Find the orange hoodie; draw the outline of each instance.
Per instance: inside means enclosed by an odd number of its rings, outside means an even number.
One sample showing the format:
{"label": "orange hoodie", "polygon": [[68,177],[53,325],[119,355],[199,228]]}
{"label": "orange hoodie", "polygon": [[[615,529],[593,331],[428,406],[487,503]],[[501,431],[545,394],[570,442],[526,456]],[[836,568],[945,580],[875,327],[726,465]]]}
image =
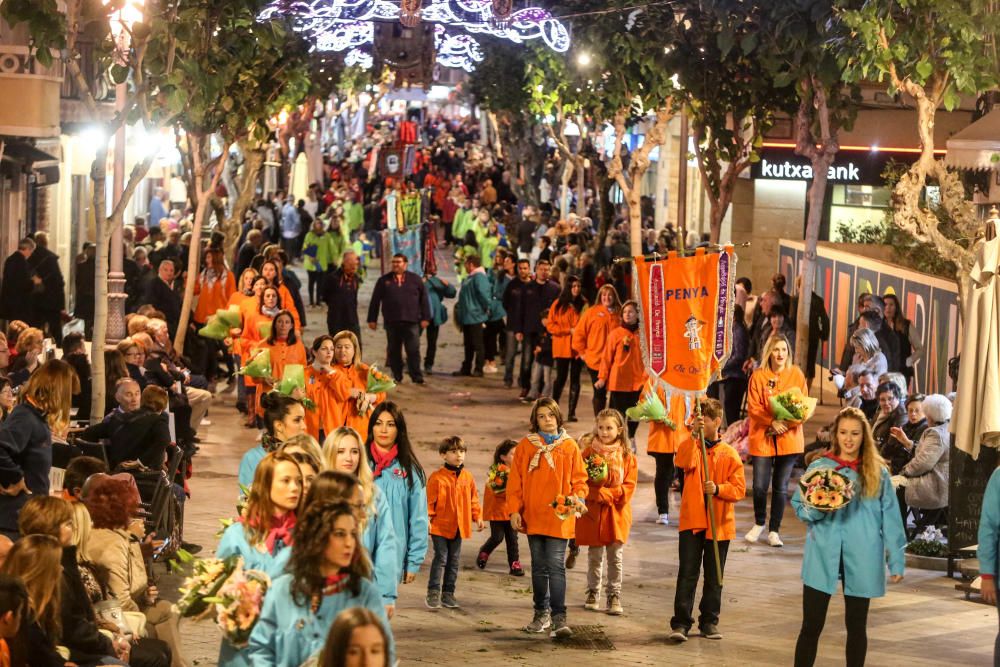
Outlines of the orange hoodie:
{"label": "orange hoodie", "polygon": [[553,358],[559,359],[563,358],[570,359],[579,355],[574,352],[572,342],[572,333],[579,321],[580,315],[572,305],[568,306],[562,310],[558,310],[558,303],[553,303],[549,310],[546,327],[551,336]]}
{"label": "orange hoodie", "polygon": [[[307,361],[305,348],[300,339],[291,346],[284,341],[279,340],[272,344],[268,344],[266,340],[260,343],[257,349],[270,349],[271,377],[280,381],[286,365],[295,364],[306,365]],[[262,395],[274,388],[268,383],[262,380],[257,383],[262,387],[262,391],[257,391],[255,397],[258,415],[263,417],[263,409],[260,403]]]}
{"label": "orange hoodie", "polygon": [[538,450],[528,437],[523,438],[516,447],[507,484],[507,507],[510,513],[520,513],[525,524],[524,531],[529,535],[542,535],[565,539],[575,537],[575,519],[572,514],[564,520],[558,518],[551,504],[558,495],[572,495],[583,499],[587,493],[587,475],[578,445],[572,438],[564,435],[551,453],[553,466],[544,454],[540,455],[537,467],[529,471],[530,464]]}
{"label": "orange hoodie", "polygon": [[668,415],[677,427],[673,429],[661,422],[650,422],[647,443],[647,453],[675,453],[679,444],[684,438],[689,437],[688,432],[685,426],[686,408],[684,396],[679,392],[673,393],[668,406],[666,402],[665,393],[662,387],[657,389],[657,394],[666,407]]}
{"label": "orange hoodie", "polygon": [[481,517],[481,509],[473,475],[463,468],[457,475],[454,471],[441,467],[428,478],[426,487],[428,508],[428,516],[430,520],[430,534],[452,539],[459,533],[464,540],[471,537],[472,521],[478,521]]}
{"label": "orange hoodie", "polygon": [[603,357],[599,371],[599,379],[605,380],[607,391],[624,392],[637,391],[641,389],[647,378],[642,362],[639,333],[627,330],[623,325],[612,331],[608,337]]}
{"label": "orange hoodie", "polygon": [[[344,421],[343,425],[350,426],[359,432],[363,437],[367,437],[371,412],[365,415],[359,415],[355,400],[350,398],[350,390],[354,388],[364,392],[366,388],[369,365],[361,363],[349,368],[338,367],[331,386],[335,400],[340,402]],[[376,399],[373,405],[381,403],[387,398],[384,392],[376,393]]]}
{"label": "orange hoodie", "polygon": [[483,504],[484,510],[483,517],[484,521],[509,521],[509,513],[507,507],[507,499],[506,490],[498,496],[487,483],[484,489],[484,500]]}
{"label": "orange hoodie", "polygon": [[301,331],[301,326],[300,317],[291,294],[287,287],[283,284],[281,284],[278,289],[281,303],[281,308],[290,312],[294,321],[296,331]]}
{"label": "orange hoodie", "polygon": [[[333,389],[334,377],[339,371],[335,368],[328,372],[321,372],[312,365],[305,367],[306,395],[316,406],[312,409],[305,409],[305,420],[307,431],[313,438],[319,440],[321,430],[326,436],[345,423],[346,417],[344,413],[345,405],[336,399]],[[367,437],[367,433],[361,433],[362,438]]]}
{"label": "orange hoodie", "polygon": [[199,277],[195,285],[195,294],[199,297],[194,313],[194,322],[204,324],[217,310],[227,308],[230,301],[230,296],[236,292],[235,279],[231,271],[226,270],[225,275],[215,281],[210,286],[206,281],[203,272]]}
{"label": "orange hoodie", "polygon": [[[616,486],[593,485],[588,481],[589,490],[586,501],[588,512],[577,521],[576,532],[576,543],[582,546],[605,546],[615,543],[627,543],[632,521],[631,501],[636,488],[638,471],[636,457],[629,452],[623,455],[624,472],[622,482]],[[581,454],[584,460],[593,453],[599,453],[593,447],[589,447]]]}
{"label": "orange hoodie", "polygon": [[[721,541],[733,540],[735,536],[735,503],[745,498],[746,486],[743,464],[737,451],[729,445],[721,442],[708,449],[708,461],[709,479],[717,484],[718,492],[712,500],[716,525],[716,540]],[[712,539],[708,513],[706,508],[702,474],[703,466],[700,444],[691,436],[679,445],[674,462],[676,467],[684,469],[685,474],[678,530],[707,531],[706,538]]]}
{"label": "orange hoodie", "polygon": [[585,309],[573,331],[572,340],[572,347],[577,354],[582,357],[587,367],[599,371],[608,335],[620,323],[617,315],[611,313],[605,306],[599,304]]}
{"label": "orange hoodie", "polygon": [[802,453],[804,449],[804,438],[802,424],[796,425],[781,435],[768,435],[767,430],[774,419],[770,405],[770,397],[781,393],[795,387],[799,387],[803,393],[807,394],[806,382],[802,371],[794,365],[790,365],[776,375],[769,367],[763,366],[751,375],[747,396],[747,410],[749,422],[749,454],[753,456],[772,456]]}

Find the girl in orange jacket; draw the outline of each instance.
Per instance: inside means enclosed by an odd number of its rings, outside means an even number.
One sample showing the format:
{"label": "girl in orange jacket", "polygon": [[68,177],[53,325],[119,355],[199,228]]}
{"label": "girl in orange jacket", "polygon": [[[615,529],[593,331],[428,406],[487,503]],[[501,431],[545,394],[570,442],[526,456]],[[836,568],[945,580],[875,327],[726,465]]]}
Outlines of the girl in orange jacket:
{"label": "girl in orange jacket", "polygon": [[[658,515],[657,524],[669,525],[669,504],[670,490],[675,474],[675,465],[674,460],[678,445],[688,435],[685,427],[686,409],[684,395],[679,392],[672,394],[668,402],[666,395],[662,387],[657,387],[656,394],[667,409],[667,414],[672,424],[650,420],[647,444],[647,453],[654,458],[656,468],[654,480],[654,489]],[[651,391],[648,383],[644,391]],[[683,492],[683,483],[680,490]]]}
{"label": "girl in orange jacket", "polygon": [[563,515],[557,514],[552,502],[562,501],[578,512],[586,511],[582,498],[587,494],[587,474],[577,443],[564,431],[562,416],[556,403],[551,398],[541,398],[534,403],[531,414],[531,431],[516,447],[507,485],[507,500],[512,528],[527,533],[532,557],[532,583],[534,607],[534,617],[524,630],[540,634],[551,627],[550,637],[568,637],[573,633],[566,622],[566,601],[565,553],[568,540],[574,536],[576,522],[572,511]]}
{"label": "girl in orange jacket", "polygon": [[307,361],[305,348],[296,332],[292,315],[288,310],[282,310],[274,318],[270,334],[267,338],[258,345],[258,349],[270,349],[271,378],[260,380],[257,395],[257,416],[263,418],[263,409],[260,404],[260,396],[272,390],[282,377],[286,366],[293,364],[306,365]]}
{"label": "girl in orange jacket", "polygon": [[[273,319],[282,310],[278,289],[266,284],[264,277],[258,277],[254,284],[255,293],[259,289],[259,294],[254,303],[255,307],[250,311],[251,300],[248,296],[242,304],[242,329],[230,331],[238,336],[234,348],[239,349],[241,356],[240,367],[245,367],[253,358],[258,351],[265,336],[260,335],[263,328],[273,327]],[[261,380],[242,375],[246,389],[247,418],[246,427],[256,427],[257,408],[260,406]]]}
{"label": "girl in orange jacket", "polygon": [[[636,405],[640,398],[642,386],[646,381],[646,375],[642,360],[640,346],[638,304],[630,300],[622,306],[622,324],[612,331],[607,340],[598,379],[595,389],[606,388],[610,393],[609,407],[613,408],[624,414],[627,409]],[[634,438],[639,422],[628,420],[628,438]]]}
{"label": "girl in orange jacket", "polygon": [[[197,297],[197,302],[192,318],[199,328],[205,325],[218,310],[227,308],[230,296],[236,292],[235,276],[225,265],[221,249],[208,249],[204,259],[205,267],[196,280],[194,292]],[[233,378],[236,369],[232,359],[226,352],[225,346],[221,341],[207,339],[204,360],[205,376],[211,384],[215,381],[218,373],[217,355],[221,354],[224,358],[227,369],[227,377]]]}
{"label": "girl in orange jacket", "polygon": [[335,397],[332,386],[336,371],[333,366],[334,348],[333,338],[328,335],[321,335],[314,340],[312,347],[314,362],[305,368],[306,397],[313,402],[314,408],[306,411],[305,420],[307,433],[320,442],[324,442],[327,436],[344,424],[345,420],[341,403]]}
{"label": "girl in orange jacket", "polygon": [[353,428],[361,433],[367,433],[372,412],[375,407],[386,400],[386,392],[370,393],[366,392],[369,366],[361,362],[361,347],[354,332],[344,330],[333,336],[335,373],[332,379],[331,387],[333,400],[337,402],[345,425]]}
{"label": "girl in orange jacket", "polygon": [[[519,549],[517,533],[511,526],[507,506],[506,485],[517,442],[511,439],[505,439],[495,449],[493,463],[490,468],[490,475],[484,488],[483,519],[490,522],[490,536],[482,546],[477,557],[477,566],[481,569],[485,569],[489,557],[500,542],[505,541],[510,574],[514,576],[524,576],[524,572],[519,562]],[[495,491],[491,484],[498,486]]]}
{"label": "girl in orange jacket", "polygon": [[587,513],[578,521],[576,539],[578,546],[588,546],[588,565],[585,609],[599,611],[598,596],[600,592],[605,558],[608,565],[608,574],[604,587],[608,615],[621,615],[623,611],[620,600],[623,571],[623,550],[628,538],[632,522],[631,502],[637,483],[637,462],[628,442],[624,417],[616,409],[605,409],[597,416],[596,433],[591,445],[581,453],[585,462],[592,457],[602,459],[607,467],[606,477],[599,481],[588,478]]}
{"label": "girl in orange jacket", "polygon": [[[248,268],[242,274],[239,281],[240,289],[231,294],[226,307],[238,306],[242,320],[240,326],[230,329],[228,338],[224,341],[232,359],[235,370],[240,370],[242,362],[242,339],[240,335],[242,331],[242,322],[247,316],[247,311],[244,304],[249,301],[254,300],[254,285],[258,275],[255,270]],[[241,375],[237,375],[237,409],[242,413],[246,413],[246,387],[245,378]],[[260,291],[267,281],[260,280]]]}
{"label": "girl in orange jacket", "polygon": [[768,525],[768,543],[774,547],[784,546],[779,533],[787,498],[787,486],[794,462],[804,450],[804,442],[802,424],[775,420],[770,404],[770,398],[797,386],[804,394],[808,392],[803,372],[791,363],[789,342],[784,336],[776,335],[769,338],[764,348],[761,367],[751,375],[747,396],[747,408],[749,423],[749,453],[753,458],[753,490],[755,525],[745,536],[746,541],[756,542],[764,531],[767,517],[767,489],[770,484],[772,492],[771,510]]}
{"label": "girl in orange jacket", "polygon": [[604,386],[598,387],[599,372],[608,335],[619,324],[620,306],[619,298],[613,286],[609,284],[601,287],[597,294],[597,304],[583,312],[576,326],[573,330],[572,346],[587,368],[594,386],[593,405],[594,417],[606,407],[607,395]]}
{"label": "girl in orange jacket", "polygon": [[265,277],[269,282],[269,284],[274,286],[278,289],[282,305],[292,314],[295,325],[297,331],[301,330],[301,322],[291,293],[281,280],[281,266],[279,262],[275,260],[267,260],[261,266],[261,275]]}
{"label": "girl in orange jacket", "polygon": [[575,276],[568,276],[559,297],[550,308],[546,322],[546,328],[551,335],[553,357],[556,368],[556,377],[553,388],[553,398],[558,404],[568,376],[570,382],[568,422],[577,422],[575,413],[580,393],[580,377],[584,362],[573,348],[572,334],[580,319],[581,314],[587,306],[587,301],[582,295],[581,281]]}

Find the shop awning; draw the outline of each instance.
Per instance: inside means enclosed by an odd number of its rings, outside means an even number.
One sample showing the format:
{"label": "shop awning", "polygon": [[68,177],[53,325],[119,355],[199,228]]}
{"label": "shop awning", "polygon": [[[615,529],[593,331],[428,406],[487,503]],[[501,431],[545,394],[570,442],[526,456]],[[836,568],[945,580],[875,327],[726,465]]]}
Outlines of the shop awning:
{"label": "shop awning", "polygon": [[959,169],[972,170],[1000,170],[1000,108],[997,108],[948,139],[946,143],[947,149],[945,160],[947,166]]}

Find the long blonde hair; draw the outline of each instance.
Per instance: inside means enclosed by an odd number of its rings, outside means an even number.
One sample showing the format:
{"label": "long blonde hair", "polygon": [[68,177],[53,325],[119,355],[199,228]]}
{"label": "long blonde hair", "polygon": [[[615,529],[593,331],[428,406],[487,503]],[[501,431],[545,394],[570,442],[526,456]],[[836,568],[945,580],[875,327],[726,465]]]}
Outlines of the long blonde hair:
{"label": "long blonde hair", "polygon": [[74,369],[65,361],[52,359],[46,362],[31,375],[20,392],[21,401],[29,403],[43,413],[51,430],[56,432],[69,423],[72,394],[80,392],[80,381]]}
{"label": "long blonde hair", "polygon": [[781,370],[786,370],[793,365],[792,358],[792,350],[789,341],[784,335],[778,334],[772,334],[767,340],[763,349],[761,357],[761,367],[774,371],[771,367],[771,356],[775,346],[779,343],[785,343],[788,355],[784,364]]}
{"label": "long blonde hair", "polygon": [[30,608],[36,621],[53,640],[58,640],[61,634],[61,608],[62,548],[58,539],[50,535],[32,534],[23,537],[15,542],[0,570],[0,572],[17,577],[23,582],[28,595]]}
{"label": "long blonde hair", "polygon": [[836,456],[840,456],[840,447],[837,434],[842,420],[854,420],[862,424],[863,442],[858,457],[860,461],[858,475],[864,497],[872,498],[878,495],[881,483],[882,470],[886,468],[886,463],[876,448],[870,424],[864,414],[859,408],[847,407],[840,411],[832,427],[831,453]]}
{"label": "long blonde hair", "polygon": [[364,440],[356,430],[347,426],[343,426],[336,429],[327,436],[323,444],[323,456],[321,460],[325,470],[336,470],[337,449],[342,440],[350,436],[357,440],[359,447],[359,462],[355,475],[361,484],[366,512],[370,516],[375,516],[377,512],[375,500],[376,490],[374,478],[365,449]]}

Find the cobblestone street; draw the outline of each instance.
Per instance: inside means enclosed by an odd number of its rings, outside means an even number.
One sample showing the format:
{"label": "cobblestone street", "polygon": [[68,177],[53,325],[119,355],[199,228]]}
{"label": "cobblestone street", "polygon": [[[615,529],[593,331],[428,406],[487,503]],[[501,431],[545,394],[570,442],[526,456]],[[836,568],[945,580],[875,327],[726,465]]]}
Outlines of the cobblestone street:
{"label": "cobblestone street", "polygon": [[[729,551],[720,627],[725,639],[711,642],[693,634],[689,642],[675,646],[667,644],[677,566],[676,493],[672,498],[671,526],[655,525],[652,482],[653,460],[644,454],[645,427],[639,428],[640,482],[634,501],[635,523],[625,553],[624,616],[615,617],[583,610],[586,553],[568,574],[569,623],[578,631],[573,643],[557,644],[545,636],[527,635],[519,630],[531,617],[530,577],[508,577],[502,545],[483,572],[475,568],[475,558],[485,534],[477,534],[463,545],[462,566],[457,592],[462,609],[430,611],[424,607],[426,564],[414,584],[402,586],[393,629],[403,664],[548,665],[599,665],[609,662],[631,665],[790,665],[801,616],[802,585],[799,577],[805,534],[803,525],[788,509],[782,532],[785,548],[735,541]],[[998,621],[995,608],[966,601],[942,573],[909,569],[902,584],[890,587],[888,596],[873,601],[869,621],[868,665],[989,665]],[[475,475],[480,495],[494,446],[504,437],[521,437],[527,430],[528,408],[516,400],[516,392],[502,387],[502,374],[479,379],[450,377],[461,361],[460,335],[450,322],[442,327],[437,369],[424,388],[405,381],[392,396],[405,410],[411,436],[428,473],[441,465],[435,448],[440,437],[458,433],[470,444],[466,467]],[[187,507],[187,539],[205,546],[203,556],[213,553],[220,519],[233,514],[238,491],[236,473],[240,455],[254,444],[256,432],[243,428],[233,407],[233,394],[217,395],[191,482],[193,496]],[[182,623],[188,657],[201,665],[215,665],[220,637],[211,620]],[[843,665],[843,597],[833,598],[817,665]],[[380,363],[384,336],[381,327],[376,334],[364,329],[365,361]],[[590,383],[585,379],[580,423],[567,425],[574,436],[589,428]],[[749,497],[737,506],[737,531],[740,536],[752,525],[752,503]],[[311,308],[305,339],[310,342],[325,324],[325,311]],[[830,419],[835,409],[829,400],[813,421],[811,431]],[[377,265],[370,268],[363,295],[362,321]],[[176,591],[175,576],[163,576],[159,589]],[[522,535],[520,542],[523,565],[530,570],[527,541]],[[444,274],[450,262],[443,252],[438,260]]]}

